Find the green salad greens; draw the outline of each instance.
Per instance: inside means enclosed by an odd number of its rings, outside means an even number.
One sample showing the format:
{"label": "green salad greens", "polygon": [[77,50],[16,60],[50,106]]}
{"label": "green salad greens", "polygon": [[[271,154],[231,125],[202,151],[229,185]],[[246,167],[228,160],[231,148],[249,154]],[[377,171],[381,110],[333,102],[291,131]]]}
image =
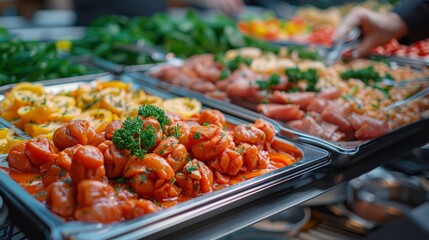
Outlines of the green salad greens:
{"label": "green salad greens", "polygon": [[230,49],[245,47],[257,47],[267,51],[272,51],[277,52],[278,48],[266,42],[245,36],[239,32],[234,21],[226,16],[218,15],[209,20],[201,19],[194,11],[190,11],[182,18],[174,18],[163,13],[155,15],[149,18],[145,17],[138,17],[130,19],[123,16],[105,16],[94,21],[87,29],[83,38],[74,42],[71,53],[77,55],[92,52],[97,56],[114,62],[120,64],[131,65],[138,64],[151,63],[154,61],[147,55],[118,50],[114,47],[115,43],[132,44],[144,42],[147,46],[155,46],[163,49],[167,52],[173,52],[179,57],[186,58],[196,54],[209,53],[223,53]]}
{"label": "green salad greens", "polygon": [[97,72],[99,70],[92,69],[82,64],[78,64],[74,63],[69,60],[59,57],[54,43],[25,42],[15,39],[5,42],[0,42],[0,85],[10,84],[25,81],[31,82],[40,80],[44,80],[84,75]]}

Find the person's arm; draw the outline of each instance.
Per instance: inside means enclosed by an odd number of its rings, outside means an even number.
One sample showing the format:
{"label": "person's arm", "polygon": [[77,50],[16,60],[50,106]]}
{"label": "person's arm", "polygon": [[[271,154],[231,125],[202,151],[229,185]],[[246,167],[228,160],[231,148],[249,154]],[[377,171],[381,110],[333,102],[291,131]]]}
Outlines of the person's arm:
{"label": "person's arm", "polygon": [[363,38],[362,42],[354,49],[352,53],[353,57],[361,57],[370,53],[373,48],[387,43],[392,39],[399,39],[409,33],[406,23],[401,19],[399,15],[393,12],[385,13],[378,13],[362,8],[356,8],[349,14],[346,17],[338,28],[333,37],[334,40],[345,39],[348,32],[350,32],[353,28],[358,27],[362,30]]}
{"label": "person's arm", "polygon": [[244,1],[242,0],[179,0],[177,1],[182,2],[187,4],[191,4],[196,6],[205,8],[210,9],[214,9],[219,10],[227,14],[233,15],[234,14],[238,13],[244,6]]}
{"label": "person's arm", "polygon": [[406,44],[410,44],[417,41],[422,40],[429,37],[429,29],[428,25],[429,21],[429,0],[404,0],[392,11],[400,16],[400,18],[404,21],[408,28],[408,34],[401,39],[400,38],[400,42]]}

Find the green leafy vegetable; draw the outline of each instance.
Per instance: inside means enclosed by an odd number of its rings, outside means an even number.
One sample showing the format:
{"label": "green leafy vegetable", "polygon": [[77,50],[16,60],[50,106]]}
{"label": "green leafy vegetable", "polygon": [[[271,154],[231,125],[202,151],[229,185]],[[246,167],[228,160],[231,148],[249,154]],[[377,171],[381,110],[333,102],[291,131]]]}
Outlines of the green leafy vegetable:
{"label": "green leafy vegetable", "polygon": [[267,80],[257,80],[256,83],[258,84],[259,88],[263,90],[267,90],[271,88],[270,87],[278,85],[280,82],[280,75],[276,73],[272,74]]}
{"label": "green leafy vegetable", "polygon": [[0,85],[11,84],[24,81],[28,82],[32,82],[40,80],[47,80],[51,79],[85,75],[93,73],[100,72],[96,69],[90,68],[82,64],[73,63],[69,60],[60,57],[58,52],[54,43],[24,42],[17,39],[12,39],[6,42],[0,41]]}
{"label": "green leafy vegetable", "polygon": [[236,70],[243,64],[249,66],[250,66],[252,62],[252,59],[243,57],[240,55],[235,56],[234,58],[229,60],[225,60],[223,57],[218,54],[214,61],[216,61],[223,65],[226,69],[223,69],[230,73],[235,71]]}
{"label": "green leafy vegetable", "polygon": [[358,79],[364,82],[365,84],[370,85],[370,81],[377,82],[381,81],[382,77],[379,73],[375,71],[374,66],[368,66],[368,67],[357,69],[352,69],[345,71],[341,73],[341,77],[343,80],[354,79]]}
{"label": "green leafy vegetable", "polygon": [[318,91],[320,90],[316,88],[317,82],[318,84],[319,77],[317,73],[317,70],[311,68],[306,70],[302,71],[298,68],[289,68],[285,70],[286,77],[287,76],[288,77],[288,81],[292,83],[297,83],[302,80],[306,80],[307,84],[306,91]]}
{"label": "green leafy vegetable", "polygon": [[228,69],[224,69],[221,71],[220,78],[219,80],[223,80],[229,77],[231,73],[232,72]]}
{"label": "green leafy vegetable", "polygon": [[288,46],[288,53],[291,54],[295,52],[297,53],[299,58],[301,59],[316,60],[320,60],[321,58],[319,53],[315,51],[308,49],[308,47],[300,46]]}
{"label": "green leafy vegetable", "polygon": [[114,48],[115,43],[132,44],[143,41],[146,46],[156,46],[163,49],[167,52],[174,52],[179,58],[186,58],[196,54],[209,53],[223,53],[230,49],[245,47],[255,47],[274,52],[279,52],[279,47],[273,45],[264,41],[245,36],[238,30],[234,20],[223,15],[217,15],[209,19],[200,18],[194,11],[190,11],[182,18],[171,17],[164,13],[156,14],[149,18],[145,17],[138,17],[130,19],[123,16],[104,16],[94,21],[86,30],[83,38],[73,42],[72,51],[74,55],[93,52],[97,56],[121,64],[131,65],[149,63],[154,61],[147,55],[123,51]]}

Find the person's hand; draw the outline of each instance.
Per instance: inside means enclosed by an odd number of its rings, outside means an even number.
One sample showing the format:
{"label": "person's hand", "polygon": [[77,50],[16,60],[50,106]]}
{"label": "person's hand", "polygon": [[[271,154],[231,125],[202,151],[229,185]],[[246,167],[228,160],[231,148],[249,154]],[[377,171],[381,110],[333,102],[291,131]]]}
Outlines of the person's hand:
{"label": "person's hand", "polygon": [[237,13],[243,8],[244,4],[243,0],[199,0],[200,4],[205,7],[209,9],[214,9],[219,10],[225,13],[225,14],[232,15]]}
{"label": "person's hand", "polygon": [[376,13],[363,8],[356,8],[346,17],[333,36],[333,40],[345,39],[348,32],[355,27],[360,27],[363,35],[363,40],[352,52],[352,57],[361,57],[369,54],[374,47],[388,43],[392,38],[398,39],[407,34],[408,30],[406,25],[403,21],[397,14],[392,12],[388,13]]}

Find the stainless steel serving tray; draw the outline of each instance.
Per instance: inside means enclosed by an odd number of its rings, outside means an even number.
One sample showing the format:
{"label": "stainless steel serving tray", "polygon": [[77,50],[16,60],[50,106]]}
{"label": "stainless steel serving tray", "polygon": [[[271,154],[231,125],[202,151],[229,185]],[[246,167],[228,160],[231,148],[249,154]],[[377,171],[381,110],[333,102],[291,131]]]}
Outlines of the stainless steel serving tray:
{"label": "stainless steel serving tray", "polygon": [[105,70],[112,72],[116,74],[121,74],[125,72],[145,71],[150,69],[160,63],[154,64],[150,64],[130,65],[124,65],[120,64],[95,56],[91,56],[91,60],[93,64]]}
{"label": "stainless steel serving tray", "polygon": [[[0,171],[0,192],[14,213],[11,217],[15,219],[20,228],[36,239],[43,238],[103,239],[112,238],[134,239],[147,237],[156,234],[160,236],[176,231],[182,228],[207,219],[221,213],[267,195],[273,192],[292,187],[300,179],[314,170],[329,164],[330,159],[327,151],[303,143],[291,143],[303,151],[303,159],[293,165],[256,177],[226,188],[203,195],[159,212],[131,220],[110,224],[93,224],[74,221],[66,222],[49,211],[47,207],[39,202],[22,188],[4,172]],[[76,88],[82,83],[86,83],[90,81],[78,81],[67,84],[60,84],[56,82],[44,82],[48,91],[57,91]],[[169,99],[177,96],[140,84],[135,84],[134,87],[141,87],[146,93]],[[233,124],[240,124],[248,122],[225,114],[227,121]],[[8,165],[5,161],[5,154],[0,159],[0,166]],[[134,82],[131,78],[125,77],[124,82]],[[6,121],[6,126],[11,124]],[[176,227],[179,223],[181,227]],[[281,141],[289,141],[282,139]]]}
{"label": "stainless steel serving tray", "polygon": [[178,62],[182,63],[182,60],[178,58],[177,59],[173,53],[165,53],[161,50],[155,47],[150,46],[142,45],[138,43],[132,44],[122,44],[118,43],[113,45],[113,49],[114,48],[119,51],[123,51],[131,53],[140,54],[146,55],[151,57],[155,63],[141,64],[131,65],[119,64],[103,58],[93,55],[91,57],[91,62],[97,66],[106,70],[112,72],[116,74],[121,74],[126,72],[130,72],[145,71],[151,69],[156,66],[163,63],[170,62],[168,63]]}
{"label": "stainless steel serving tray", "polygon": [[[424,58],[413,58],[404,56],[388,55],[372,54],[368,57],[382,58],[395,62],[399,64],[404,64],[409,65],[415,68],[421,68],[425,66],[429,66],[429,59],[428,57]],[[317,51],[322,55],[331,49],[331,47],[328,47],[323,45],[312,43],[299,42],[291,40],[287,40],[283,41],[280,40],[276,41],[268,41],[271,43],[280,46],[288,47],[289,46],[296,46],[309,47],[313,48]]]}
{"label": "stainless steel serving tray", "polygon": [[[422,145],[429,141],[429,119],[424,119],[392,131],[384,135],[368,141],[334,142],[325,140],[303,132],[291,129],[283,122],[270,119],[271,123],[280,130],[280,135],[299,141],[318,146],[333,152],[332,165],[342,167],[350,165],[369,155],[379,151],[387,150],[392,151],[398,151],[399,154],[405,151]],[[173,92],[178,95],[190,97],[198,99],[207,106],[220,109],[226,113],[249,121],[253,121],[258,118],[267,118],[261,114],[255,112],[226,102],[209,98],[202,94],[185,88],[176,86],[150,76],[142,72],[135,72],[133,73],[127,73],[127,75],[144,83],[166,91]],[[396,149],[388,148],[393,144],[397,144],[402,143]]]}

